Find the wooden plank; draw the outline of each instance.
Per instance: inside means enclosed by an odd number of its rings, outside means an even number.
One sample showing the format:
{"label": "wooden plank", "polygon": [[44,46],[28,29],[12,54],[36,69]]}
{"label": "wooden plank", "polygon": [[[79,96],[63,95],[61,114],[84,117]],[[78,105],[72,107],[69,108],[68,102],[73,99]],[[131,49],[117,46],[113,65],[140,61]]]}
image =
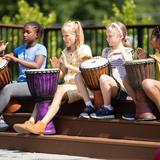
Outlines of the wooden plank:
{"label": "wooden plank", "polygon": [[[160,129],[160,121],[125,121],[120,119],[104,120],[85,119],[81,119],[77,117],[73,116],[57,116],[54,120],[57,132],[57,134],[66,135],[76,136],[99,137],[107,138],[126,139],[142,140],[151,141],[159,141],[160,143],[160,135],[159,137]],[[30,113],[14,113],[10,114],[5,114],[5,118],[9,125],[11,126],[15,123],[21,123],[28,119],[30,115]],[[9,129],[12,130],[12,128]]]}
{"label": "wooden plank", "polygon": [[149,160],[153,159],[155,151],[160,147],[160,143],[158,142],[134,141],[136,140],[124,140],[112,139],[104,138],[90,137],[68,136],[64,135],[46,136],[23,135],[19,135],[15,133],[2,133],[1,131],[0,136],[0,148],[5,149],[15,149],[32,152],[52,153],[57,154],[64,154],[82,156],[86,156],[94,158],[115,159],[121,159],[126,160],[130,159],[139,160],[137,159],[145,160]]}

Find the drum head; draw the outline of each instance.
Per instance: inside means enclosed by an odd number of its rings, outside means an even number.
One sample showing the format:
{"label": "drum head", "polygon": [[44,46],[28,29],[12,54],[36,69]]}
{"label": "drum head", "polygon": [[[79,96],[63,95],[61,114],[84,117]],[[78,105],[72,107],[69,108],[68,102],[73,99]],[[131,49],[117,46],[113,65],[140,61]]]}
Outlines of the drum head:
{"label": "drum head", "polygon": [[92,57],[94,58],[85,61],[80,65],[80,69],[91,69],[98,68],[103,66],[107,66],[109,63],[108,59],[102,57],[96,56],[98,57]]}
{"label": "drum head", "polygon": [[9,62],[5,59],[2,59],[1,57],[0,62],[0,70],[4,68],[8,63]]}
{"label": "drum head", "polygon": [[28,74],[41,73],[58,73],[61,71],[57,68],[53,69],[31,69],[24,71]]}
{"label": "drum head", "polygon": [[154,59],[150,58],[146,58],[148,59],[139,59],[125,62],[125,65],[129,65],[138,64],[145,64],[154,63],[155,62]]}

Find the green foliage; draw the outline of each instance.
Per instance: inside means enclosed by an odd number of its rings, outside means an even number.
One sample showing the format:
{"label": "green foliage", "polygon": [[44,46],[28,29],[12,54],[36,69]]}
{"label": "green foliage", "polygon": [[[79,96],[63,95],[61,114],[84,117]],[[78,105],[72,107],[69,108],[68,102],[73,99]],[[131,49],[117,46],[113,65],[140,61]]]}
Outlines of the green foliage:
{"label": "green foliage", "polygon": [[56,20],[56,15],[54,11],[50,12],[48,16],[44,16],[44,15],[40,10],[39,6],[36,4],[35,4],[32,6],[30,6],[25,0],[21,0],[19,1],[18,2],[18,13],[13,17],[8,16],[6,15],[2,17],[2,23],[7,24],[11,23],[14,24],[23,24],[29,21],[31,21],[35,20],[40,23],[44,25],[45,26],[51,26]]}
{"label": "green foliage", "polygon": [[106,24],[110,23],[112,20],[112,22],[114,21],[118,21],[123,22],[123,23],[132,25],[135,24],[140,24],[144,23],[142,24],[150,23],[151,21],[150,17],[146,17],[141,19],[142,20],[138,20],[136,14],[136,3],[135,5],[134,0],[124,0],[124,3],[121,8],[117,7],[117,5],[115,4],[112,5],[113,16],[111,18],[107,18],[109,17],[105,15],[104,18],[104,19],[103,23]]}

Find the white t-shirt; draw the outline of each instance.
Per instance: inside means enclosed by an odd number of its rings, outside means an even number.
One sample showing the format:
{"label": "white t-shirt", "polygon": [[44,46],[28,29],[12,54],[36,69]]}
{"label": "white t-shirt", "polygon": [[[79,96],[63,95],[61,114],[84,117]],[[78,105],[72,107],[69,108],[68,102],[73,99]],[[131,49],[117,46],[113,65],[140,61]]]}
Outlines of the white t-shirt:
{"label": "white t-shirt", "polygon": [[[102,52],[102,57],[104,57],[108,59],[110,63],[110,76],[111,76],[117,80],[124,89],[123,82],[122,83],[123,79],[126,75],[126,70],[124,65],[125,61],[123,55],[121,54],[113,54],[112,56],[108,57],[109,54],[111,50],[111,48],[105,48]],[[128,55],[129,59],[132,59],[132,54],[133,50],[130,48],[124,47],[124,51],[125,51],[127,57]]]}

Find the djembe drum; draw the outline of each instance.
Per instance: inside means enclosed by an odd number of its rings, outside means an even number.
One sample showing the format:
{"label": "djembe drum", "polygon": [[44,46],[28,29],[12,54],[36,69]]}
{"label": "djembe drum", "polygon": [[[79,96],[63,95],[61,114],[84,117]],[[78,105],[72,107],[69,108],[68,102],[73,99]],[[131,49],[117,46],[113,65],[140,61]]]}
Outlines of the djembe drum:
{"label": "djembe drum", "polygon": [[[47,112],[55,93],[57,89],[58,82],[59,76],[59,72],[61,72],[57,69],[42,69],[44,70],[36,69],[26,70],[26,74],[28,86],[31,93],[36,102],[37,112],[37,120],[42,120],[42,119],[45,115]],[[47,125],[45,129],[45,134],[55,134],[56,132],[55,127],[53,121],[50,121]]]}
{"label": "djembe drum", "polygon": [[[8,84],[12,82],[11,80],[11,76],[10,71],[8,66],[8,62],[7,60],[2,58],[1,56],[0,59],[0,89],[1,89]],[[7,106],[6,107],[4,111],[4,112],[8,112],[10,113],[15,112],[21,108],[21,104],[20,104],[15,100],[11,100]]]}
{"label": "djembe drum", "polygon": [[89,89],[93,92],[94,96],[94,103],[95,107],[99,107],[103,104],[103,100],[102,95],[100,90],[100,86],[99,82],[100,76],[104,74],[108,74],[109,73],[109,69],[108,64],[109,66],[109,61],[105,58],[98,56],[97,56],[83,62],[80,66],[80,70],[86,84]]}
{"label": "djembe drum", "polygon": [[10,83],[11,81],[11,77],[10,72],[8,66],[8,61],[4,59],[0,58],[0,89],[2,89],[5,85]]}
{"label": "djembe drum", "polygon": [[150,113],[151,113],[151,109],[149,105],[150,103],[150,101],[146,96],[143,90],[142,89],[142,81],[147,78],[154,79],[155,75],[154,70],[154,59],[150,58],[146,59],[144,59],[129,61],[125,63],[125,66],[127,74],[128,79],[131,86],[135,92],[135,97],[137,102],[136,107],[136,114],[139,118],[141,114],[149,112]]}

